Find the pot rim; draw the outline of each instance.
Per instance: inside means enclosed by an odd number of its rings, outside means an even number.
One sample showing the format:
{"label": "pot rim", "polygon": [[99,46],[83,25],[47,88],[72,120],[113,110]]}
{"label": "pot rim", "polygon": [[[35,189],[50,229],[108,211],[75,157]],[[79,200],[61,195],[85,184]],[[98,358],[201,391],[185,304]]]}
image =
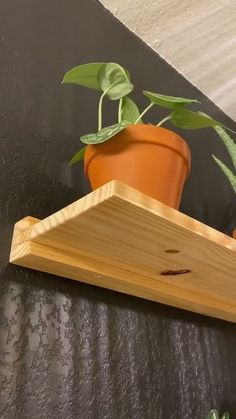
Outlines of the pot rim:
{"label": "pot rim", "polygon": [[[152,131],[155,136],[154,131],[165,131],[169,133],[175,137],[170,139],[170,143],[173,141],[173,147],[170,147],[171,144],[166,143],[166,148],[172,148],[173,151],[181,156],[185,162],[187,168],[186,179],[188,178],[191,170],[191,153],[190,148],[187,142],[179,134],[174,131],[164,127],[160,127],[155,125],[149,124],[131,124],[119,133],[114,136],[114,137],[106,141],[108,142],[123,133],[131,130],[136,131],[140,133],[140,127],[142,132],[145,128],[145,131]],[[86,176],[88,176],[87,169],[88,164],[89,166],[89,161],[85,158],[88,151],[88,147],[92,147],[96,148],[97,152],[99,152],[99,146],[104,146],[106,142],[99,144],[89,144],[86,148],[85,152],[84,167],[84,171]],[[181,148],[179,151],[174,145],[174,140],[176,144],[177,143],[181,144]],[[165,143],[163,143],[162,147],[165,147]],[[135,135],[134,131],[131,135]]]}

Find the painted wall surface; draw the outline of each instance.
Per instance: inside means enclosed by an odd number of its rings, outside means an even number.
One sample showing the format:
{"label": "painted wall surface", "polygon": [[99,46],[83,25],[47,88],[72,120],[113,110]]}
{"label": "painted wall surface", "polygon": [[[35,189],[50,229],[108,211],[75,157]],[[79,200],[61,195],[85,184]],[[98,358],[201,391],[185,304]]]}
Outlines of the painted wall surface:
{"label": "painted wall surface", "polygon": [[235,30],[236,12],[236,0],[184,0],[124,0],[99,0],[106,7],[131,30],[155,50],[195,85],[208,96],[231,117],[236,121],[236,34]]}
{"label": "painted wall surface", "polygon": [[[229,409],[236,418],[236,325],[193,314],[154,303],[8,264],[13,226],[16,221],[28,215],[42,218],[69,204],[90,191],[81,166],[68,168],[68,160],[78,148],[80,135],[96,130],[97,92],[74,86],[61,86],[62,74],[74,65],[92,61],[118,61],[129,69],[136,89],[132,97],[143,107],[147,100],[140,93],[143,88],[194,97],[202,101],[204,110],[236,130],[236,126],[213,104],[155,53],[125,28],[95,0],[53,0],[46,2],[39,0],[9,0],[1,3],[0,26],[0,278],[0,419],[204,419],[208,408]],[[230,160],[223,146],[212,129],[195,132],[187,131],[183,134],[192,150],[192,173],[185,188],[181,210],[186,213],[228,234],[236,225],[236,207],[235,198],[227,181],[213,162],[211,156],[212,152],[230,165]],[[106,102],[106,124],[112,124],[117,109],[114,103]],[[162,111],[154,110],[150,115],[151,122],[164,116]]]}

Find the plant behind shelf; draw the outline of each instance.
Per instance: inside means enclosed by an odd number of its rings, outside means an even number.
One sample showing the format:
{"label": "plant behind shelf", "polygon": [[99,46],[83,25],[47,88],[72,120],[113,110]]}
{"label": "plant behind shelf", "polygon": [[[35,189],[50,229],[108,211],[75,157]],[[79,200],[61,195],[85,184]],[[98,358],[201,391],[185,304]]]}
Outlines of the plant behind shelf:
{"label": "plant behind shelf", "polygon": [[230,416],[228,412],[223,413],[223,414],[220,418],[218,411],[214,409],[212,409],[208,414],[206,419],[230,419]]}
{"label": "plant behind shelf", "polygon": [[[169,120],[175,127],[185,129],[195,129],[218,126],[223,127],[221,123],[213,119],[208,115],[186,109],[191,103],[200,103],[196,99],[168,96],[143,90],[143,94],[150,100],[145,109],[140,113],[138,107],[128,95],[133,91],[134,87],[130,79],[130,74],[127,69],[116,63],[88,63],[73,68],[65,73],[61,84],[74,84],[79,85],[96,90],[101,92],[98,107],[98,132],[81,136],[82,143],[89,144],[96,144],[104,142],[110,139],[130,125],[143,123],[143,118],[152,107],[159,106],[170,111],[168,115],[163,119],[157,123],[157,127],[162,125]],[[117,118],[117,123],[108,127],[103,128],[103,102],[105,97],[113,101],[118,101]],[[73,164],[84,158],[86,146],[76,153],[71,160],[69,164]]]}
{"label": "plant behind shelf", "polygon": [[216,126],[218,127],[214,127],[215,131],[217,132],[224,144],[230,156],[234,166],[234,173],[219,159],[214,155],[213,156],[213,157],[215,161],[219,166],[229,181],[236,195],[236,145],[233,140],[228,134],[222,127]]}

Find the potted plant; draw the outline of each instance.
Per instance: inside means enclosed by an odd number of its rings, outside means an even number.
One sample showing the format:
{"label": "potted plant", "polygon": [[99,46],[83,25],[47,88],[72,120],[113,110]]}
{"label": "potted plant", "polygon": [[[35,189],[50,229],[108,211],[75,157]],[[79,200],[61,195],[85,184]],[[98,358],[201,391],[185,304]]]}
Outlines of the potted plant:
{"label": "potted plant", "polygon": [[[231,185],[233,189],[235,194],[236,194],[236,145],[233,140],[226,131],[222,127],[218,126],[214,128],[217,133],[220,137],[224,144],[230,156],[233,163],[234,169],[234,173],[219,159],[214,155],[213,156],[214,159],[227,178]],[[236,240],[236,228],[233,233],[233,236]]]}
{"label": "potted plant", "polygon": [[212,409],[208,414],[206,419],[230,419],[230,416],[228,412],[222,413],[224,414],[220,417],[218,412],[216,411],[218,410]]}
{"label": "potted plant", "polygon": [[[195,99],[168,96],[148,91],[142,91],[149,101],[145,109],[140,113],[138,107],[129,96],[134,87],[131,81],[129,71],[116,63],[90,63],[77,66],[65,73],[62,84],[70,83],[94,89],[100,92],[100,97],[98,105],[98,132],[81,136],[81,142],[87,144],[73,156],[70,163],[73,164],[84,158],[85,173],[89,180],[93,190],[114,179],[121,181],[174,208],[178,209],[184,183],[190,172],[191,158],[189,147],[183,138],[176,133],[161,126],[169,120],[175,127],[186,129],[197,129],[207,127],[221,125],[219,122],[202,113],[192,111],[186,108],[193,103],[199,102]],[[114,101],[118,101],[117,112],[117,121],[114,125],[103,128],[103,102],[105,98]],[[156,124],[144,123],[143,119],[151,108],[158,106],[167,109],[167,116]]]}

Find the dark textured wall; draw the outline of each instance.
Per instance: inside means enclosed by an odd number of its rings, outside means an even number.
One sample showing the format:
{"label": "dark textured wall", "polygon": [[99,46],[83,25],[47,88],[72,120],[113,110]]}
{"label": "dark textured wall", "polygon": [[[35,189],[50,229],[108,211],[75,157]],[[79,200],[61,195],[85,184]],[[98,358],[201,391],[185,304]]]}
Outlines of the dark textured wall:
{"label": "dark textured wall", "polygon": [[[203,109],[236,129],[236,125],[152,51],[130,33],[94,0],[0,0],[0,165],[1,169],[0,186],[0,419],[125,419],[203,419],[211,405],[220,409],[227,408],[236,418],[236,325],[212,319],[48,275],[8,265],[8,260],[13,224],[19,219],[28,215],[42,218],[87,193],[89,189],[80,167],[68,168],[67,161],[77,149],[80,135],[96,129],[97,94],[79,87],[59,85],[63,73],[73,65],[91,61],[117,61],[128,67],[138,88],[198,98],[203,104]],[[235,199],[227,182],[211,161],[211,151],[230,163],[224,148],[211,130],[184,133],[193,151],[193,169],[183,197],[182,210],[212,226],[229,233],[236,224]],[[107,105],[107,123],[113,122],[113,103]],[[133,95],[144,106],[145,100],[138,92]]]}

